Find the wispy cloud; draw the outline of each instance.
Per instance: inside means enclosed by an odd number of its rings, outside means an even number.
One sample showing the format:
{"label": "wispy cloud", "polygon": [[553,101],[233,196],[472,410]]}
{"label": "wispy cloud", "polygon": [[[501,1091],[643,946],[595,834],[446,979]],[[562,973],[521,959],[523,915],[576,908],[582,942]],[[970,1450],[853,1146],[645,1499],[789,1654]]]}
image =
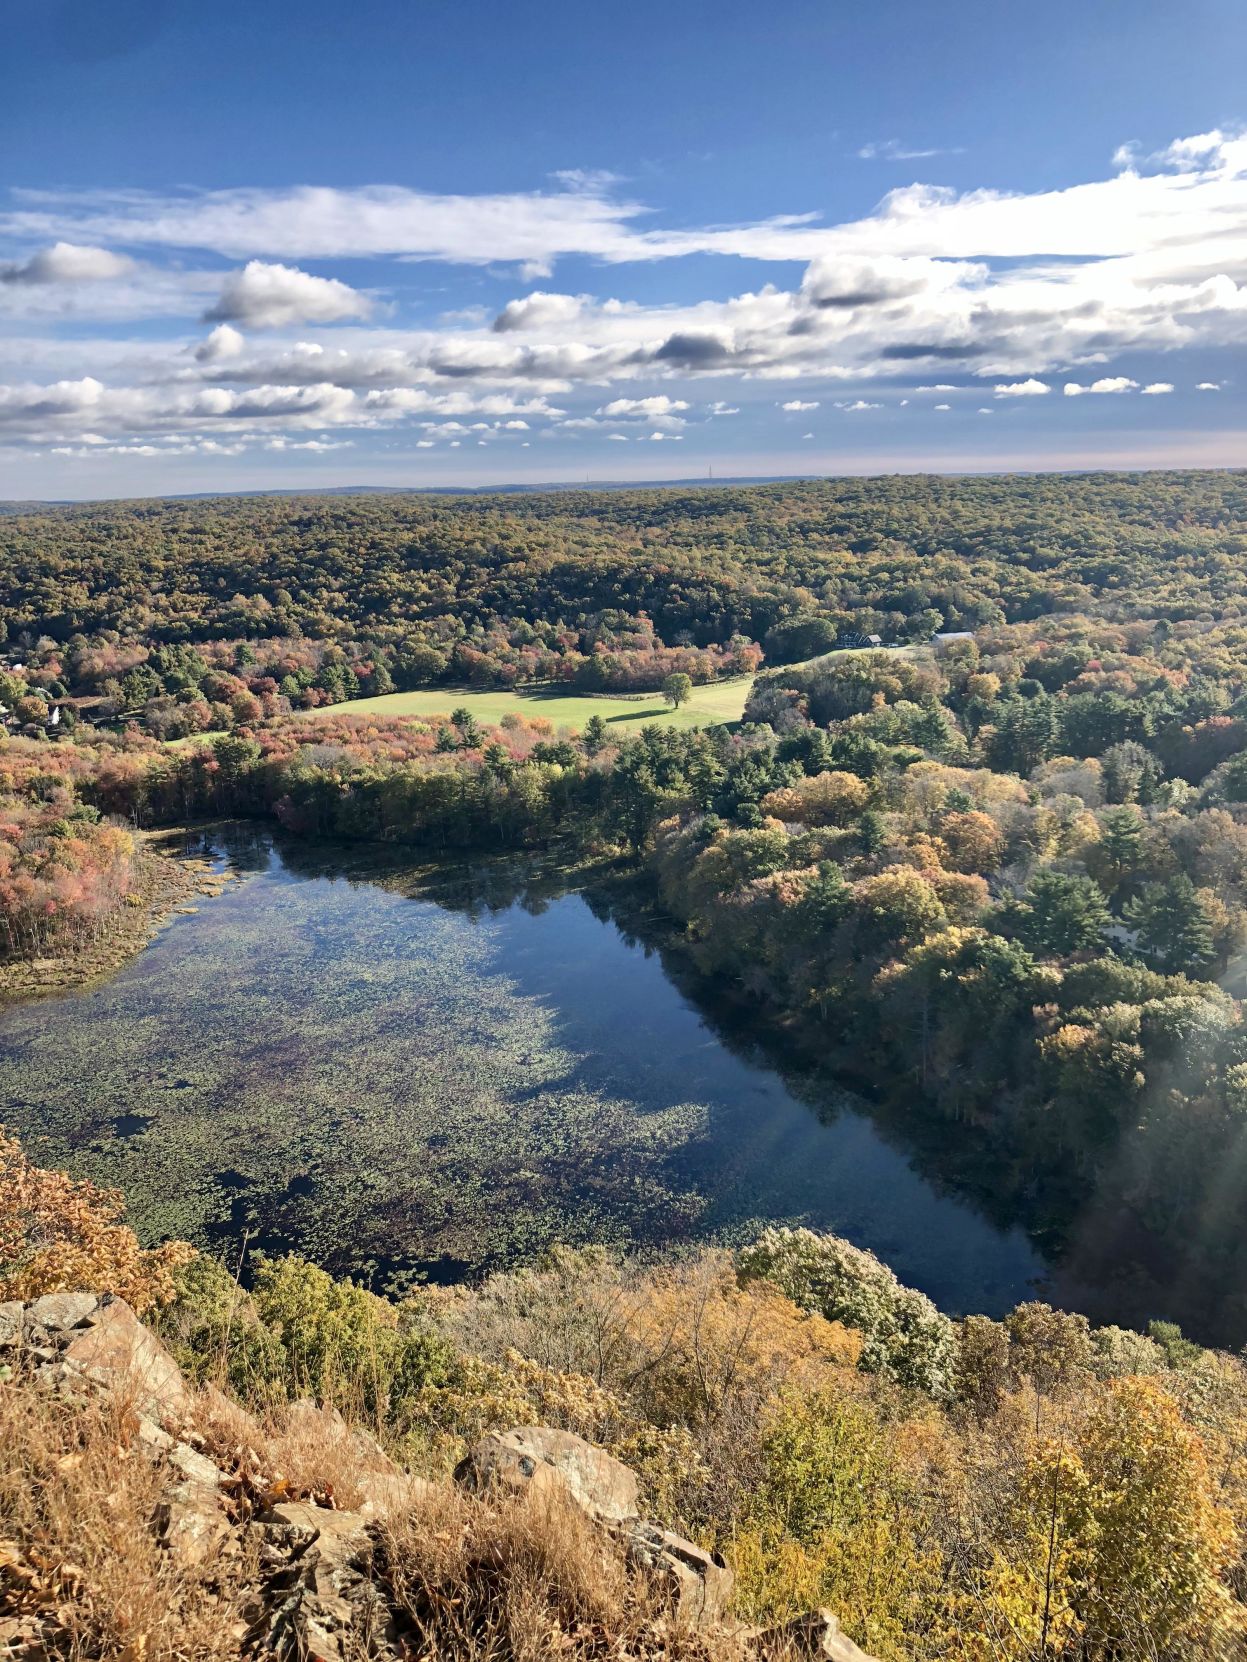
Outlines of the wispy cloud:
{"label": "wispy cloud", "polygon": [[957,155],[965,153],[962,147],[924,147],[908,145],[894,138],[881,141],[873,141],[865,144],[856,151],[857,158],[864,160],[903,161],[926,159],[944,155]]}

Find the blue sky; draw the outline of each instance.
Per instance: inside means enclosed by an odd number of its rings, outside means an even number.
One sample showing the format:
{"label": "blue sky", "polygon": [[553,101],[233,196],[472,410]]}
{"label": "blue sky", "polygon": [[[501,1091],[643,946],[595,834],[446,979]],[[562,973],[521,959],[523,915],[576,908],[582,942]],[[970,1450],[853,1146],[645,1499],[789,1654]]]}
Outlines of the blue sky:
{"label": "blue sky", "polygon": [[1001,0],[737,3],[509,4],[217,0],[5,0],[0,89],[0,496],[83,497],[351,483],[431,484],[845,471],[1247,464],[1243,394],[1247,333],[1247,8],[1238,0],[1016,6]]}

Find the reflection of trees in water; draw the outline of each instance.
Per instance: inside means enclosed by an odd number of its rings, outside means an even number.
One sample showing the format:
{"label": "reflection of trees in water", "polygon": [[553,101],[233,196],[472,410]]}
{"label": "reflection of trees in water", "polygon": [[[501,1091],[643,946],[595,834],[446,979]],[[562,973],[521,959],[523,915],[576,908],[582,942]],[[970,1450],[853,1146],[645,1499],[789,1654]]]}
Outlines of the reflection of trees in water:
{"label": "reflection of trees in water", "polygon": [[156,847],[173,854],[202,859],[216,859],[227,856],[231,866],[240,873],[263,871],[269,867],[272,839],[269,829],[261,824],[244,821],[229,821],[203,826],[196,826],[161,833],[153,839]]}
{"label": "reflection of trees in water", "polygon": [[628,944],[658,955],[665,975],[725,1049],[746,1063],[763,1066],[780,1077],[789,1093],[825,1124],[836,1120],[850,1094],[854,1108],[867,1114],[884,1142],[908,1159],[937,1193],[969,1205],[1001,1230],[1029,1221],[1019,1214],[1019,1197],[999,1186],[997,1160],[985,1139],[963,1126],[953,1138],[949,1123],[928,1112],[920,1113],[882,1101],[863,1081],[847,1079],[847,1071],[800,1054],[799,1041],[791,1031],[779,1031],[764,1006],[745,998],[702,970],[675,926],[645,893],[642,883],[622,883],[583,890],[582,897],[599,920],[612,922]]}
{"label": "reflection of trees in water", "polygon": [[400,851],[377,845],[331,845],[284,837],[279,844],[283,863],[289,872],[310,879],[344,880],[354,886],[365,885],[408,898],[431,902],[474,919],[501,913],[518,906],[531,915],[540,916],[551,902],[570,891],[567,863],[551,855],[525,853],[452,862],[438,861],[407,862]]}
{"label": "reflection of trees in water", "polygon": [[[1237,1241],[1197,1219],[1180,1257],[1149,1230],[1128,1204],[1129,1132],[1103,1153],[1094,1170],[1075,1171],[1017,1124],[994,1128],[955,1124],[902,1088],[884,1094],[847,1077],[851,1057],[824,1064],[815,1059],[820,1036],[807,1032],[804,1058],[799,1034],[778,1027],[774,1016],[701,968],[679,929],[654,903],[652,888],[632,873],[581,873],[555,853],[520,853],[453,862],[407,861],[400,850],[378,845],[332,845],[282,837],[278,845],[285,868],[299,878],[340,880],[427,902],[477,920],[518,907],[536,917],[567,892],[578,892],[596,920],[613,925],[626,945],[658,956],[666,979],[728,1053],[746,1064],[765,1067],[779,1077],[790,1094],[825,1124],[837,1118],[851,1089],[855,1108],[868,1113],[879,1136],[913,1166],[936,1192],[974,1210],[1000,1230],[1020,1225],[1054,1265],[1052,1294],[1100,1319],[1142,1323],[1155,1314],[1172,1315],[1208,1339],[1239,1342],[1247,1328],[1247,1298],[1225,1291],[1236,1283]],[[242,824],[187,833],[186,850],[205,856],[226,850],[236,869],[263,870],[274,840],[268,828]]]}
{"label": "reflection of trees in water", "polygon": [[[620,882],[586,888],[581,894],[597,918],[614,924],[627,943],[659,954],[667,979],[694,1008],[718,1041],[743,1060],[762,1064],[779,1075],[790,1093],[823,1122],[835,1118],[848,1087],[884,1142],[904,1156],[935,1190],[978,1212],[1001,1230],[1020,1225],[1051,1264],[1050,1296],[1099,1320],[1144,1324],[1157,1314],[1173,1318],[1209,1342],[1239,1344],[1247,1330],[1247,1297],[1236,1292],[1237,1229],[1193,1228],[1180,1256],[1136,1215],[1130,1204],[1130,1130],[1124,1130],[1116,1146],[1104,1149],[1095,1168],[1077,1172],[1038,1138],[1028,1140],[1023,1126],[984,1127],[955,1124],[912,1093],[871,1091],[862,1081],[846,1079],[847,1068],[793,1059],[799,1037],[778,1027],[764,1009],[699,969],[694,953],[654,902],[644,882]],[[819,1041],[811,1032],[805,1039],[813,1049]]]}

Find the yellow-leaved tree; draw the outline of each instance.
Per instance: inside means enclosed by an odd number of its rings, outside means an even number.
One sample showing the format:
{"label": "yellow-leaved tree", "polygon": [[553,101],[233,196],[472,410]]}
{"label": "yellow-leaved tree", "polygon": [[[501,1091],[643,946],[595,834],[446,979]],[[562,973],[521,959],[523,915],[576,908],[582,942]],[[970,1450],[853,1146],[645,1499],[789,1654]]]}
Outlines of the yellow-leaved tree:
{"label": "yellow-leaved tree", "polygon": [[1026,1449],[976,1596],[965,1604],[964,1654],[986,1662],[1046,1662],[1062,1658],[1095,1659],[1170,1656],[1226,1657],[1240,1655],[1244,1636],[1241,1609],[1231,1598],[1224,1578],[1237,1552],[1237,1534],[1229,1512],[1220,1504],[1204,1446],[1162,1384],[1150,1376],[1114,1379],[1082,1423],[1061,1438],[1039,1437]]}

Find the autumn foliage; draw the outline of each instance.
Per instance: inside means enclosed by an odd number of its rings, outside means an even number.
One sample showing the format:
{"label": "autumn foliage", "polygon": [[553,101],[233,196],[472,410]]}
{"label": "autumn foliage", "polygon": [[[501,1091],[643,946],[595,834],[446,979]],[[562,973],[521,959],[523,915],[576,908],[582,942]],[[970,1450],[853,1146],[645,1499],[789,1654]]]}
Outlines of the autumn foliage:
{"label": "autumn foliage", "polygon": [[124,1202],[119,1192],[33,1165],[19,1143],[0,1127],[0,1299],[29,1299],[48,1293],[77,1290],[110,1291],[124,1298],[141,1314],[173,1297],[173,1272],[194,1257],[194,1248],[177,1241],[149,1251],[142,1248],[133,1230],[123,1222]]}

